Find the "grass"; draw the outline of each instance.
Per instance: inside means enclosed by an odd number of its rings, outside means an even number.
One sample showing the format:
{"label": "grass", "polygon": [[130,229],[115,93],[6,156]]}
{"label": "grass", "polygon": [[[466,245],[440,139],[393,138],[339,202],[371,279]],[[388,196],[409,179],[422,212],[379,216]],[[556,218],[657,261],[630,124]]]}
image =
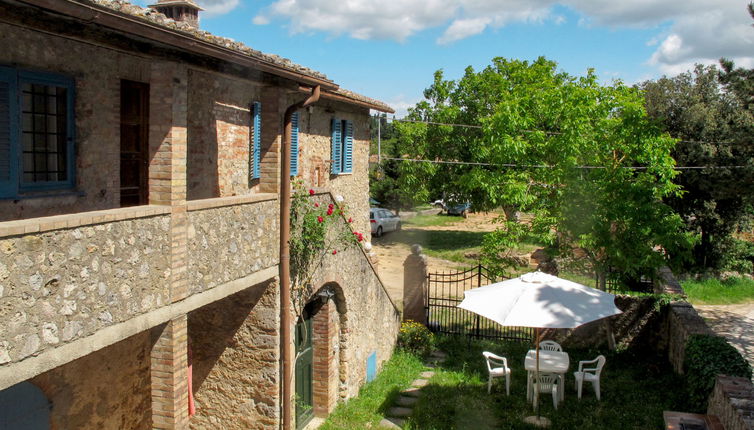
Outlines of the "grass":
{"label": "grass", "polygon": [[334,430],[338,429],[347,430],[369,428],[376,428],[378,424],[389,407],[393,406],[393,402],[400,390],[407,388],[420,372],[425,369],[420,359],[413,355],[397,350],[392,357],[385,364],[379,375],[372,381],[363,386],[359,392],[359,396],[339,405],[319,429],[326,430]]}
{"label": "grass", "polygon": [[[522,359],[531,344],[516,342],[468,341],[462,338],[439,337],[439,347],[449,353],[449,357],[424,390],[424,394],[415,408],[406,428],[418,430],[464,429],[473,430],[500,429],[534,429],[522,421],[524,417],[534,414],[532,407],[526,400],[526,373],[523,369]],[[590,386],[586,386],[582,400],[577,400],[572,374],[566,374],[566,400],[554,411],[550,397],[543,397],[541,413],[552,420],[552,429],[580,429],[584,430],[611,429],[663,429],[662,410],[687,410],[685,386],[682,379],[674,374],[661,357],[627,351],[608,353],[601,351],[569,350],[572,369],[580,359],[591,359],[600,353],[607,356],[607,364],[602,375],[602,401],[597,401]],[[481,354],[484,349],[507,356],[512,370],[511,395],[506,397],[502,380],[495,381],[492,396],[486,393],[487,372]]]}
{"label": "grass", "polygon": [[689,301],[695,304],[707,304],[712,305],[744,303],[754,301],[754,280],[743,278],[729,278],[725,280],[709,279],[702,281],[685,281],[681,283],[687,295]]}
{"label": "grass", "polygon": [[403,221],[403,225],[410,227],[420,227],[439,226],[443,226],[463,221],[465,219],[461,216],[441,215],[417,215]]}

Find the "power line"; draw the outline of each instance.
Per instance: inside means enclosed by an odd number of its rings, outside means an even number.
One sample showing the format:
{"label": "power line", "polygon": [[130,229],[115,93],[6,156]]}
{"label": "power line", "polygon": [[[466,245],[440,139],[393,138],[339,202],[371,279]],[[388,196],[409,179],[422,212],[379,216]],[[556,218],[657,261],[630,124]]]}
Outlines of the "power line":
{"label": "power line", "polygon": [[[386,118],[387,120],[408,123],[426,124],[431,125],[446,126],[479,129],[483,129],[484,127],[479,125],[475,125],[451,123],[446,123],[430,121],[426,121],[394,118]],[[736,144],[736,142],[730,141],[706,141],[690,140],[678,139],[678,143],[697,144],[724,145],[729,145]],[[541,130],[522,129],[518,131],[521,133],[540,133],[551,136],[558,136],[566,134],[562,132],[545,131]]]}
{"label": "power line", "polygon": [[[408,158],[400,158],[382,157],[383,160],[387,160],[407,162],[417,162],[448,165],[462,165],[483,166],[498,167],[521,168],[548,168],[552,169],[558,167],[553,165],[524,165],[509,163],[498,163],[469,162],[459,161],[435,160]],[[675,170],[704,170],[727,169],[735,169],[754,168],[754,166],[735,165],[737,166],[676,166],[672,168]],[[591,170],[600,169],[607,169],[610,167],[603,166],[579,165],[581,166],[572,166],[572,168],[577,169]],[[648,170],[647,166],[618,166],[618,168],[633,170]]]}

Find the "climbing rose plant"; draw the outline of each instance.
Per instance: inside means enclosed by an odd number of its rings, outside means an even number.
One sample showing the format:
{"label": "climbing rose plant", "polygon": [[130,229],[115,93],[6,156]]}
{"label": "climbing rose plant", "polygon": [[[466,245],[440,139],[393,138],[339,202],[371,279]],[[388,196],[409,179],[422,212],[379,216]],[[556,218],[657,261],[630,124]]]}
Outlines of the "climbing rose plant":
{"label": "climbing rose plant", "polygon": [[337,258],[339,253],[364,241],[364,237],[362,233],[354,231],[349,227],[353,220],[347,213],[347,207],[341,200],[333,203],[320,203],[311,198],[315,194],[314,190],[304,188],[302,181],[298,180],[293,183],[294,188],[292,198],[290,226],[291,230],[290,241],[291,283],[293,306],[299,318],[307,300],[313,292],[311,283],[317,271],[324,263],[327,258]]}

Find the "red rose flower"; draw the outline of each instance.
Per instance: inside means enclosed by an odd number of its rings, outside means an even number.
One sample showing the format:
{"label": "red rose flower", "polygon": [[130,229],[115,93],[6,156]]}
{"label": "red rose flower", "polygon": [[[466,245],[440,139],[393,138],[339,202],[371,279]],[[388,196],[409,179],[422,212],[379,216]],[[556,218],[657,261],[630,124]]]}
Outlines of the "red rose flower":
{"label": "red rose flower", "polygon": [[334,255],[338,254],[337,253],[337,250],[333,250],[332,253]]}
{"label": "red rose flower", "polygon": [[309,195],[314,195],[315,193],[316,192],[312,189],[309,189]]}
{"label": "red rose flower", "polygon": [[319,207],[319,203],[314,203],[314,207]]}
{"label": "red rose flower", "polygon": [[352,223],[353,222],[352,218],[349,217],[348,222],[348,223]]}
{"label": "red rose flower", "polygon": [[332,215],[333,211],[332,207],[331,209],[330,207],[327,211],[327,215]]}
{"label": "red rose flower", "polygon": [[319,223],[322,223],[323,222],[323,218],[322,216],[318,216],[317,219]]}

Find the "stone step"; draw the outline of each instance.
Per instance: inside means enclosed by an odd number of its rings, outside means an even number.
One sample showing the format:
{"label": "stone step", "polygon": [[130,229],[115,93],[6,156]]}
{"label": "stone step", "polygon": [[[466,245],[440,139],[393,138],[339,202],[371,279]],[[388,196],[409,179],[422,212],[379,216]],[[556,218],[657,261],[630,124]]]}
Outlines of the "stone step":
{"label": "stone step", "polygon": [[430,382],[426,379],[417,379],[413,381],[411,385],[412,387],[421,388],[426,386]]}
{"label": "stone step", "polygon": [[399,406],[406,407],[412,407],[417,403],[418,399],[417,397],[402,395],[398,397],[397,397],[395,401],[395,404]]}
{"label": "stone step", "polygon": [[391,407],[387,412],[387,417],[405,418],[410,417],[414,409],[403,407]]}
{"label": "stone step", "polygon": [[420,397],[422,393],[420,388],[413,387],[402,391],[401,395],[405,396],[416,397]]}
{"label": "stone step", "polygon": [[402,428],[403,423],[404,424],[405,420],[398,418],[383,418],[379,424],[379,428],[388,429],[398,429]]}
{"label": "stone step", "polygon": [[436,350],[437,351],[433,351],[430,355],[430,357],[441,359],[443,359],[447,358],[447,353],[446,353],[442,351]]}
{"label": "stone step", "polygon": [[433,371],[425,371],[420,374],[420,377],[423,378],[428,379],[434,376],[435,372]]}

